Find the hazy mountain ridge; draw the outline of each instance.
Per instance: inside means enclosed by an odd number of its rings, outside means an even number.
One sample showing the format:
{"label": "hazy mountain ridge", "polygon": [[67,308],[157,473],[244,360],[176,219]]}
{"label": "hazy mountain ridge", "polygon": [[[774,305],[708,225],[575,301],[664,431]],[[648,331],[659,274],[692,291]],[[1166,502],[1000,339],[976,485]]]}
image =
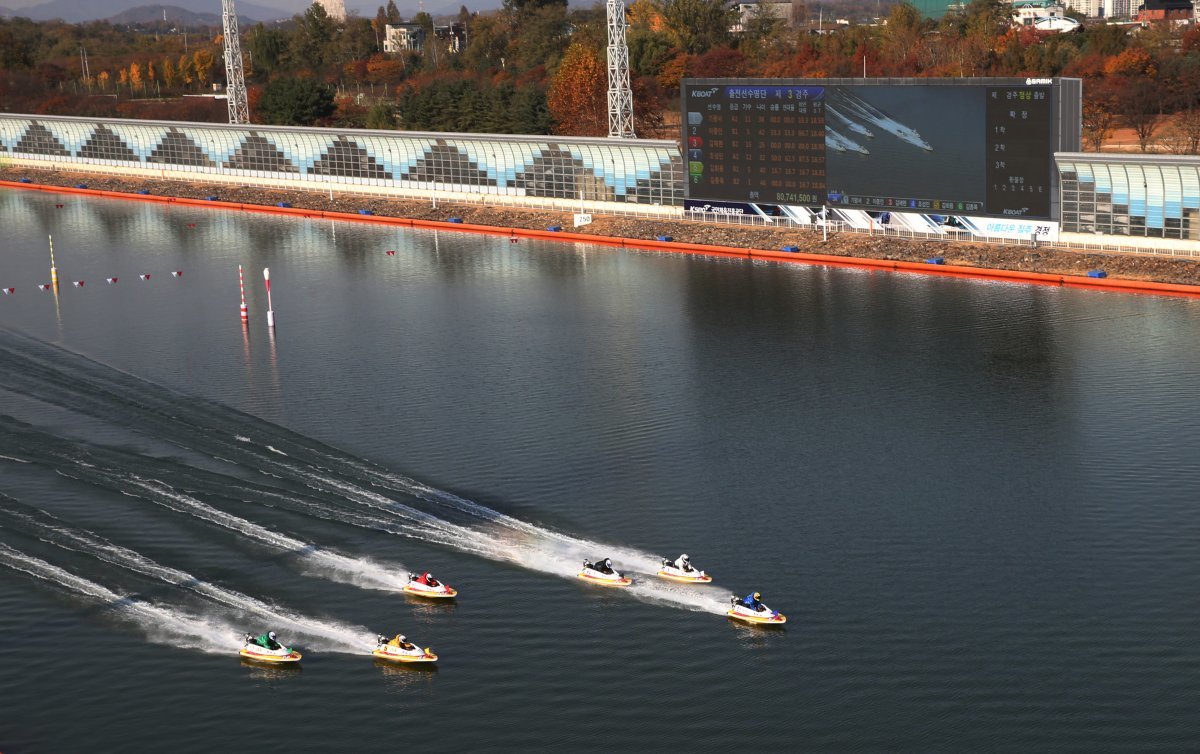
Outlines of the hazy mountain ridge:
{"label": "hazy mountain ridge", "polygon": [[[220,25],[221,0],[196,0],[187,8],[171,5],[147,5],[137,0],[89,0],[85,3],[75,0],[49,0],[34,4],[16,3],[24,7],[0,6],[0,16],[18,16],[40,21],[59,19],[71,23],[101,20],[108,20],[117,23],[149,23],[162,20],[162,9],[166,8],[168,21],[178,21],[184,24],[199,24]],[[235,3],[241,23],[266,22],[290,18],[304,12],[309,3],[282,1],[278,7],[239,0]],[[464,3],[473,11],[492,10],[501,7],[501,0],[487,0],[472,2],[460,0],[424,2],[424,10],[434,15],[455,14]],[[372,19],[378,7],[387,3],[370,0],[358,0],[346,3],[347,12]],[[397,2],[404,19],[416,14],[421,6],[419,0]]]}
{"label": "hazy mountain ridge", "polygon": [[[75,0],[50,0],[44,3],[15,10],[11,14],[30,18],[36,21],[59,19],[71,23],[99,20],[113,20],[117,23],[131,23],[161,21],[163,8],[167,10],[168,22],[177,20],[183,23],[201,23],[193,18],[212,18],[208,23],[220,24],[221,12],[220,0],[195,0],[190,9],[169,5],[147,5],[137,0],[90,0],[85,4]],[[249,21],[267,21],[288,18],[295,14],[288,11],[249,2],[237,2],[238,16]]]}

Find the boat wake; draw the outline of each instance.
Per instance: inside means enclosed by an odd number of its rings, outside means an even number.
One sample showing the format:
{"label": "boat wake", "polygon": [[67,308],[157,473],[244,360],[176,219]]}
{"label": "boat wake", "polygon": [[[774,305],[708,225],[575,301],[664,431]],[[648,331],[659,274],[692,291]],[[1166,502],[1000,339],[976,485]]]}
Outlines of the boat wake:
{"label": "boat wake", "polygon": [[71,527],[48,513],[25,505],[0,494],[0,516],[8,525],[31,534],[46,542],[62,549],[86,555],[101,561],[197,594],[211,603],[229,608],[248,621],[248,625],[266,625],[285,632],[291,637],[306,640],[306,647],[323,651],[368,653],[372,645],[373,634],[366,630],[303,615],[204,580],[186,572],[160,564],[134,551],[117,545],[85,529]]}
{"label": "boat wake", "polygon": [[691,592],[655,580],[660,559],[652,553],[569,535],[509,516],[479,503],[420,482],[225,405],[186,395],[46,344],[9,333],[0,333],[0,388],[122,426],[221,462],[231,474],[206,471],[174,459],[153,458],[49,435],[8,418],[0,443],[11,437],[26,437],[35,447],[0,447],[2,451],[56,466],[59,473],[108,487],[192,516],[285,551],[296,553],[305,566],[360,586],[387,588],[382,582],[395,584],[394,573],[382,573],[362,560],[324,550],[214,507],[218,497],[279,507],[321,519],[438,544],[468,554],[574,580],[584,559],[611,556],[621,569],[648,576],[628,593],[654,604],[719,614],[725,611],[725,599],[710,589]]}
{"label": "boat wake", "polygon": [[244,632],[229,622],[195,615],[174,607],[146,601],[121,594],[0,542],[0,565],[51,584],[87,601],[110,608],[113,615],[136,628],[152,642],[217,654],[236,651],[241,645]]}

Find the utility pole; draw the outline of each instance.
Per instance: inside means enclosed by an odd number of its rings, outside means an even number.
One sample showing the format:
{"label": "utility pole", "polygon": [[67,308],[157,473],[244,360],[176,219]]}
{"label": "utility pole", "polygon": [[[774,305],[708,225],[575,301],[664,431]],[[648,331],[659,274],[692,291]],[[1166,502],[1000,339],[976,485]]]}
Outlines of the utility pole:
{"label": "utility pole", "polygon": [[633,101],[630,80],[628,47],[626,41],[626,31],[625,8],[623,0],[607,0],[608,47],[607,52],[608,84],[607,98],[608,104],[609,138],[635,138],[633,119]]}
{"label": "utility pole", "polygon": [[227,76],[227,97],[229,120],[230,124],[248,124],[250,120],[242,59],[240,48],[238,25],[234,0],[222,0],[224,35],[224,52]]}

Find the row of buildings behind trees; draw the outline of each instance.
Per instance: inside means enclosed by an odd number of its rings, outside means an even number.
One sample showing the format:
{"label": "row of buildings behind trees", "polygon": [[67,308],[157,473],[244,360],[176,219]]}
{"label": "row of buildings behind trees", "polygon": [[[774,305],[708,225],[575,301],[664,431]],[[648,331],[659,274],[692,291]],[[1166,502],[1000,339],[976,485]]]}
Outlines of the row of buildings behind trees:
{"label": "row of buildings behind trees", "polygon": [[[998,0],[978,0],[925,12],[914,4],[856,0],[838,5],[839,16],[804,1],[731,5],[722,0],[634,0],[626,11],[638,135],[674,137],[679,84],[683,77],[858,77],[1075,76],[1085,79],[1085,133],[1090,147],[1097,148],[1118,128],[1132,129],[1141,148],[1196,153],[1200,136],[1200,32],[1195,25],[1165,21],[1143,25],[1087,21],[1081,11],[1069,11],[1084,22],[1074,33],[1049,33],[1013,20],[1014,5]],[[257,122],[467,132],[593,135],[607,134],[607,33],[604,7],[571,8],[562,0],[506,0],[503,9],[435,18],[423,12],[406,20],[391,0],[372,17],[336,17],[318,4],[286,23],[243,27],[242,42],[253,119]],[[198,97],[224,81],[220,29],[121,27],[101,22],[77,25],[0,19],[0,102],[7,111],[221,121],[225,104]],[[1118,0],[1067,0],[1104,5]]]}

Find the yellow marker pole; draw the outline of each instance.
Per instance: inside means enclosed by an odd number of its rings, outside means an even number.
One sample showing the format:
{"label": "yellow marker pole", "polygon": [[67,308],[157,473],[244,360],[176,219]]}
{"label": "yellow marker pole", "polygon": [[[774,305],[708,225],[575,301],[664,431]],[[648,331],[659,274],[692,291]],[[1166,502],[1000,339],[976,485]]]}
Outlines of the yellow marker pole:
{"label": "yellow marker pole", "polygon": [[51,283],[53,287],[57,289],[58,285],[58,281],[57,272],[54,259],[53,244],[52,235],[48,235],[50,252],[51,270]]}

